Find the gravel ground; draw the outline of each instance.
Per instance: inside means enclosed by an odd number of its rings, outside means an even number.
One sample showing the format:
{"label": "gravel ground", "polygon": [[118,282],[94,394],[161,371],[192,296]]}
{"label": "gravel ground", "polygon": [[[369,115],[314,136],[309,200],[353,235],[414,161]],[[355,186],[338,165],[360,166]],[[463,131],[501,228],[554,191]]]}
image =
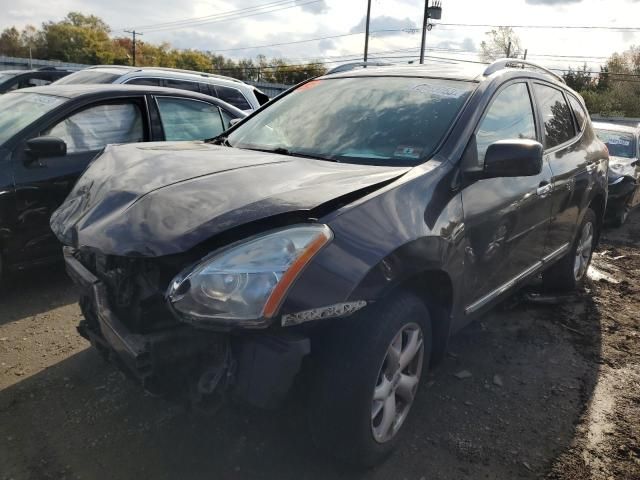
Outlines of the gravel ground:
{"label": "gravel ground", "polygon": [[0,479],[197,479],[201,478],[320,479],[529,479],[545,477],[553,479],[640,479],[640,354],[638,327],[640,263],[640,211],[621,229],[609,231],[594,261],[594,277],[583,292],[548,306],[520,293],[458,334],[452,342],[448,356],[424,381],[400,450],[381,467],[367,472],[355,472],[331,463],[315,451],[306,432],[302,402],[293,399],[275,413],[229,408],[212,417],[199,416],[144,393],[99,357],[75,331],[80,315],[73,288],[60,268],[31,272],[12,280],[0,299]]}

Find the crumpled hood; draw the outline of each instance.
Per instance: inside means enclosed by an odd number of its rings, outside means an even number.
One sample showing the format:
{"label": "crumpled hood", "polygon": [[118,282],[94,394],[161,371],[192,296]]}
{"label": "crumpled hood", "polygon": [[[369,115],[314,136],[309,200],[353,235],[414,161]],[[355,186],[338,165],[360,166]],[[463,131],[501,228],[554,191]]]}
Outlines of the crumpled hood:
{"label": "crumpled hood", "polygon": [[236,226],[282,213],[309,210],[338,197],[397,178],[410,169],[403,167],[385,167],[336,163],[218,146],[196,142],[164,142],[111,146],[89,166],[65,201],[51,217],[51,228],[60,240],[67,245],[90,247],[109,255],[128,256],[159,256],[184,252],[216,234]]}

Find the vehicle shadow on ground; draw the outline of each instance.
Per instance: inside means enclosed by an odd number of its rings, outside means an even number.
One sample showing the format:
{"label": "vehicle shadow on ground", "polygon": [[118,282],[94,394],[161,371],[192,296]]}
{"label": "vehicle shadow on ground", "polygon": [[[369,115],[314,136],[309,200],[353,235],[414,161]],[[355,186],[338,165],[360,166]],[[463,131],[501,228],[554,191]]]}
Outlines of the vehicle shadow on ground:
{"label": "vehicle shadow on ground", "polygon": [[335,464],[314,449],[307,429],[303,402],[294,398],[279,411],[267,412],[228,407],[211,418],[200,416],[144,394],[90,348],[0,392],[0,463],[7,478],[59,478],[122,479],[145,478],[163,479],[238,478],[283,479],[386,479],[537,478],[549,469],[552,459],[569,445],[574,435],[574,426],[590,398],[596,381],[600,356],[600,313],[596,304],[587,293],[558,305],[544,306],[512,301],[463,330],[453,339],[447,358],[426,377],[399,450],[383,465],[372,471],[358,472]]}
{"label": "vehicle shadow on ground", "polygon": [[54,265],[20,272],[10,272],[3,281],[0,293],[0,325],[7,324],[11,322],[36,315],[66,305],[77,302],[78,295],[71,281],[66,274],[62,263]]}

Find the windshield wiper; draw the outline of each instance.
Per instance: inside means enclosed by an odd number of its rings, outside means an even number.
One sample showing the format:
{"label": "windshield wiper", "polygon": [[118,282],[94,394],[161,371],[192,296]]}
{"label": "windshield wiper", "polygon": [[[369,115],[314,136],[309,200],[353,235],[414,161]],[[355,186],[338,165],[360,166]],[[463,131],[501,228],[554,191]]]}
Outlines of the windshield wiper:
{"label": "windshield wiper", "polygon": [[249,150],[259,151],[267,153],[272,153],[294,157],[315,159],[319,160],[330,161],[340,163],[340,162],[337,158],[333,157],[293,151],[283,147],[278,147],[273,149],[251,148],[245,148]]}
{"label": "windshield wiper", "polygon": [[223,135],[219,135],[221,136],[214,137],[210,139],[205,140],[206,143],[210,143],[214,145],[222,145],[231,147],[231,146],[228,141],[228,137]]}

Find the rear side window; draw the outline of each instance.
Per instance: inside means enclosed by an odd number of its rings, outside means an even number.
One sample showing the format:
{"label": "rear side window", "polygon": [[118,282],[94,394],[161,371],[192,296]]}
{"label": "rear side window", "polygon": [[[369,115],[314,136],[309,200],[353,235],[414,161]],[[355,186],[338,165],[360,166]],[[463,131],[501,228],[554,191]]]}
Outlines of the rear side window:
{"label": "rear side window", "polygon": [[59,137],[67,143],[67,153],[78,153],[98,150],[110,144],[130,143],[144,141],[144,129],[141,111],[134,103],[123,103],[121,104],[112,104],[100,105],[88,108],[70,116],[60,122],[44,134]]}
{"label": "rear side window", "polygon": [[158,87],[161,86],[161,81],[160,79],[150,78],[135,78],[126,82],[126,84],[131,85],[154,86]]}
{"label": "rear side window", "polygon": [[501,140],[526,139],[536,139],[536,133],[533,109],[528,89],[526,83],[516,83],[505,88],[495,97],[482,121],[476,134],[476,141],[478,156],[478,166],[482,166],[487,149],[491,144]]}
{"label": "rear side window", "polygon": [[579,131],[582,132],[584,128],[586,122],[587,114],[584,109],[580,103],[576,98],[571,95],[568,95],[569,101],[573,110],[574,114],[578,127]]}
{"label": "rear side window", "polygon": [[218,107],[204,102],[181,98],[158,97],[157,100],[166,140],[171,141],[202,140],[209,139],[217,136],[226,129],[223,125]]}
{"label": "rear side window", "polygon": [[570,140],[575,135],[572,117],[570,109],[561,91],[555,88],[540,84],[535,84],[534,87],[535,94],[544,123],[545,143],[547,149],[553,148]]}
{"label": "rear side window", "polygon": [[45,86],[51,84],[52,80],[50,78],[46,78],[42,75],[33,75],[35,76],[25,77],[20,81],[20,88],[24,88],[41,86]]}
{"label": "rear side window", "polygon": [[165,87],[173,88],[195,92],[200,92],[199,84],[195,82],[186,81],[170,79],[165,80]]}
{"label": "rear side window", "polygon": [[217,93],[217,97],[222,100],[242,110],[247,110],[252,109],[252,107],[242,93],[238,90],[233,88],[215,85],[215,89]]}

